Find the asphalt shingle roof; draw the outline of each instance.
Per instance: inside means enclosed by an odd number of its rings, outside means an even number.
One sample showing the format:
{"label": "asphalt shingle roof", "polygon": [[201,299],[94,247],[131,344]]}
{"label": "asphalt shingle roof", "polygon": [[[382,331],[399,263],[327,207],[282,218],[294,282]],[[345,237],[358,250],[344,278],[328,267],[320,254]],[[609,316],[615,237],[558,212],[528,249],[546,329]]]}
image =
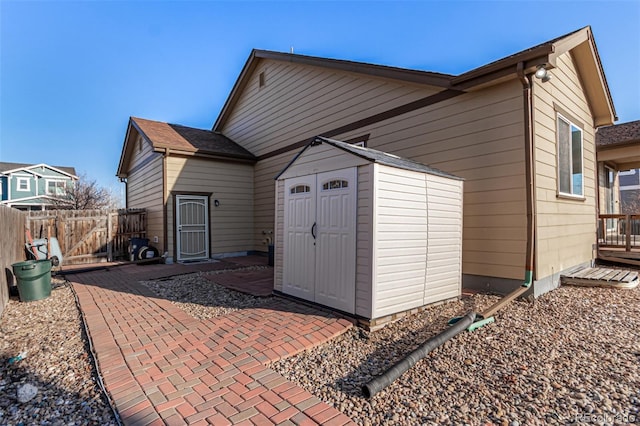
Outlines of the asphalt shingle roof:
{"label": "asphalt shingle roof", "polygon": [[640,142],[640,120],[599,128],[596,133],[596,143],[598,147],[604,147],[609,146],[622,145],[634,142]]}
{"label": "asphalt shingle roof", "polygon": [[219,133],[207,130],[193,128],[185,126],[132,117],[131,119],[136,126],[153,145],[155,148],[167,148],[189,152],[196,152],[223,156],[233,158],[254,160],[257,158],[248,151],[227,137]]}

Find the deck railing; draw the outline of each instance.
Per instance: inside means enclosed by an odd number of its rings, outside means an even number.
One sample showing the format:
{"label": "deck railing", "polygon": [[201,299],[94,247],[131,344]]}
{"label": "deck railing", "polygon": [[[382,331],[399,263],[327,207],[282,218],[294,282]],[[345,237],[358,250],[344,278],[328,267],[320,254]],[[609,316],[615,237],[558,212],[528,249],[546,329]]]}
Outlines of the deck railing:
{"label": "deck railing", "polygon": [[598,235],[598,243],[600,248],[624,248],[626,252],[635,249],[640,249],[640,214],[599,214]]}

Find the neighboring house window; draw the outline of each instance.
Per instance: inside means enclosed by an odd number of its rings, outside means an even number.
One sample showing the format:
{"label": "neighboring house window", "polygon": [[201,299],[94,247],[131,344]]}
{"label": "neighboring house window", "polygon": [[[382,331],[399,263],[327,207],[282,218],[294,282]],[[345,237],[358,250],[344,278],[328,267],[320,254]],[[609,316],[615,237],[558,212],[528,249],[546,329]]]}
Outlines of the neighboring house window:
{"label": "neighboring house window", "polygon": [[50,195],[64,195],[66,192],[66,181],[62,180],[47,180],[46,192]]}
{"label": "neighboring house window", "polygon": [[30,191],[30,178],[26,177],[18,177],[17,180],[17,190],[20,191]]}
{"label": "neighboring house window", "polygon": [[580,196],[584,196],[583,183],[583,143],[582,130],[577,126],[558,114],[557,122],[558,134],[558,185],[559,193],[567,195]]}

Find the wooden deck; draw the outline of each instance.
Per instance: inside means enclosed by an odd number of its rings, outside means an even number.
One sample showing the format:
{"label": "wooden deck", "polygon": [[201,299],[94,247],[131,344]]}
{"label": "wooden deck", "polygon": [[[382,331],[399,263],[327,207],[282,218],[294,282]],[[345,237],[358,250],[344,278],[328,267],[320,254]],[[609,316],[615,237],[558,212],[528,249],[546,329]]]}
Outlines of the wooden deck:
{"label": "wooden deck", "polygon": [[587,267],[571,273],[561,276],[561,283],[565,285],[594,286],[631,289],[637,287],[639,282],[639,272],[626,269],[620,269],[597,267],[593,268]]}

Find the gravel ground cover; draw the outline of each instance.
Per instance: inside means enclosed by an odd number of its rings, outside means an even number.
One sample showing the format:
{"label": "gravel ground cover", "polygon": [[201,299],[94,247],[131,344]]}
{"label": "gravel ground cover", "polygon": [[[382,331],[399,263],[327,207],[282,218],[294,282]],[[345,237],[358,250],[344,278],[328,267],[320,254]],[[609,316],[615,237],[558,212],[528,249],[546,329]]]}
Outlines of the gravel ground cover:
{"label": "gravel ground cover", "polygon": [[390,386],[369,400],[362,396],[361,387],[430,337],[444,329],[448,319],[472,309],[480,310],[499,299],[479,294],[456,302],[430,308],[419,314],[408,317],[372,333],[354,329],[327,344],[272,365],[273,369],[335,407],[361,425],[482,424],[515,425],[534,424],[619,424],[640,423],[640,288],[631,290],[573,287],[562,287],[533,302],[516,301],[497,314],[497,322],[473,332],[464,332],[434,351]]}
{"label": "gravel ground cover", "polygon": [[[142,281],[141,283],[146,286],[159,296],[170,300],[178,307],[193,317],[199,319],[208,319],[246,308],[260,307],[268,301],[271,297],[257,297],[231,290],[215,283],[215,275],[231,272],[228,270],[222,270],[203,273],[201,272],[170,277],[164,279],[152,281]],[[234,269],[233,272],[264,269],[260,267],[247,267],[249,268]],[[205,274],[211,278],[205,278]]]}
{"label": "gravel ground cover", "polygon": [[[471,333],[464,332],[433,352],[390,386],[369,400],[362,396],[361,387],[427,339],[445,328],[447,320],[470,310],[479,311],[497,301],[498,297],[479,294],[408,316],[377,331],[370,333],[357,328],[324,345],[271,365],[273,369],[335,407],[362,425],[483,424],[513,425],[538,424],[640,424],[640,287],[633,290],[571,287],[562,287],[533,302],[516,301],[497,314],[497,322]],[[64,282],[55,279],[51,298],[40,301],[24,303],[11,299],[0,321],[0,425],[82,425],[86,424],[115,425],[116,421],[97,383],[73,293]],[[240,309],[260,306],[270,299],[249,296],[219,286],[199,273],[143,283],[196,318],[209,318]],[[37,388],[36,396],[25,404],[18,401],[18,389],[29,383]],[[25,359],[13,362],[9,359],[24,351]]]}
{"label": "gravel ground cover", "polygon": [[[96,380],[96,376],[79,313],[72,290],[64,281],[53,278],[53,289],[50,297],[41,301],[19,302],[17,298],[12,298],[6,306],[0,321],[0,425],[118,425],[114,415]],[[20,360],[14,358],[22,353],[24,358]]]}

